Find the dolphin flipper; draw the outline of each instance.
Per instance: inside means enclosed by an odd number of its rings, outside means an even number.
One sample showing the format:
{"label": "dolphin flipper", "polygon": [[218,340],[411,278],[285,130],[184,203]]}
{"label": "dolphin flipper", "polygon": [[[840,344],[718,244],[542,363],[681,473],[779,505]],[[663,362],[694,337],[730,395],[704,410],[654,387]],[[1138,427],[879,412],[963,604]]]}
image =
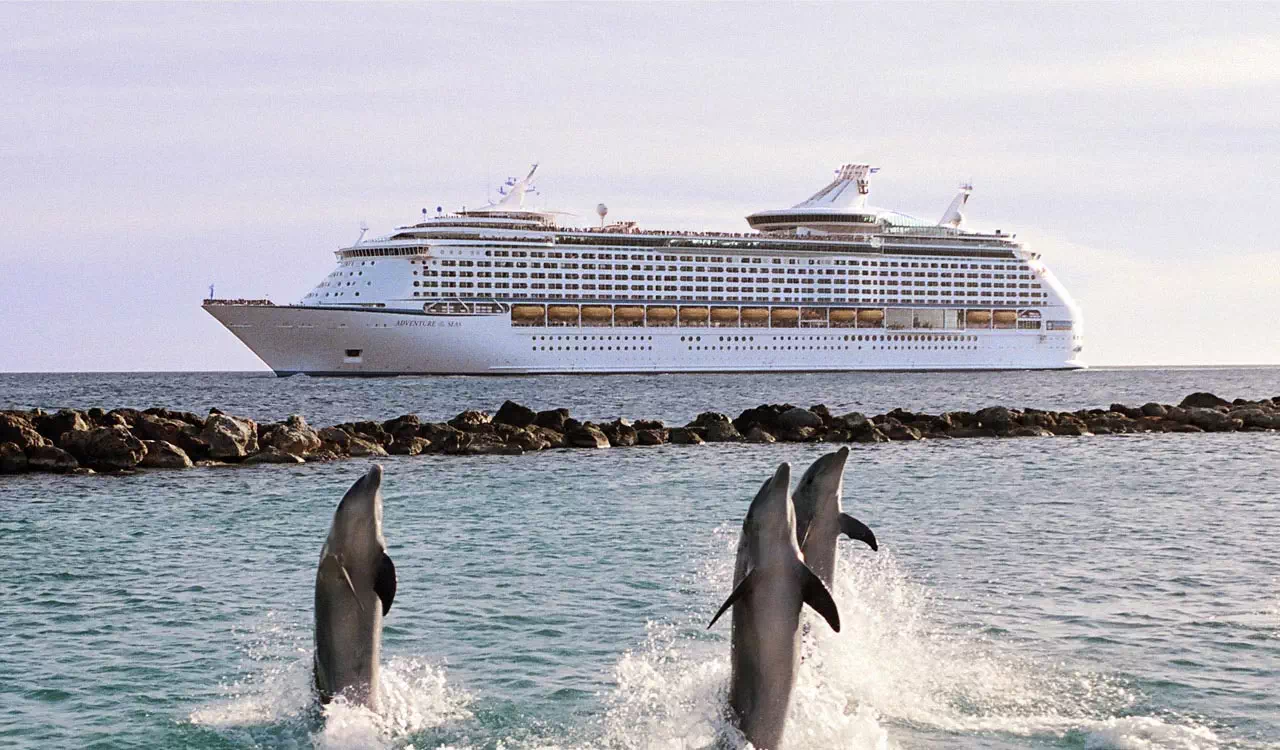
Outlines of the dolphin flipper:
{"label": "dolphin flipper", "polygon": [[842,513],[839,518],[842,533],[854,540],[860,541],[864,543],[874,551],[878,551],[878,545],[874,534],[871,529],[861,522],[847,514]]}
{"label": "dolphin flipper", "polygon": [[804,603],[808,605],[821,615],[835,632],[840,632],[840,620],[837,607],[830,593],[819,577],[803,563],[799,563],[797,571],[802,579],[801,589]]}
{"label": "dolphin flipper", "polygon": [[719,610],[708,625],[707,629],[711,628],[719,618],[737,602],[749,593],[753,579],[752,573],[748,573],[725,601]]}
{"label": "dolphin flipper", "polygon": [[382,603],[382,612],[384,616],[388,614],[395,596],[397,585],[397,578],[394,564],[390,557],[384,552],[381,558],[376,575],[373,588]]}

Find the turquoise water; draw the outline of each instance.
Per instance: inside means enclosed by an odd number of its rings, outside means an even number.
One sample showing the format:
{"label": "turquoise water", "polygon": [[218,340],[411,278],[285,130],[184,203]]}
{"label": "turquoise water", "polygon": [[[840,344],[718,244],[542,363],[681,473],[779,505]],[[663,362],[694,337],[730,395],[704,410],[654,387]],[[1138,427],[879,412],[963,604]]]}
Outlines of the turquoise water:
{"label": "turquoise water", "polygon": [[[365,463],[206,469],[121,476],[65,477],[34,475],[0,478],[0,744],[6,747],[375,748],[689,748],[706,746],[724,729],[721,708],[728,677],[728,625],[704,626],[728,592],[737,528],[756,485],[783,459],[802,467],[830,446],[704,446],[466,458],[429,456],[385,459],[386,534],[401,584],[384,633],[384,716],[337,704],[321,714],[309,704],[313,572],[334,506]],[[873,527],[882,544],[879,554],[845,543],[835,592],[845,626],[839,635],[816,626],[800,674],[788,736],[793,748],[1280,748],[1280,435],[1272,433],[953,441],[855,446],[846,475],[846,508]]]}

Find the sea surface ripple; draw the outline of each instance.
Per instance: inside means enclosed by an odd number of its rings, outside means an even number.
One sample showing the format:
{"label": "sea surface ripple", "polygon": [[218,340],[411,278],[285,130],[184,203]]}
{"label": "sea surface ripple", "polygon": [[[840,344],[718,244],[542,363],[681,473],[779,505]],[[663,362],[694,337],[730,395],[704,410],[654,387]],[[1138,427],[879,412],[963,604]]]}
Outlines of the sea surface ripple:
{"label": "sea surface ripple", "polygon": [[[729,671],[727,622],[704,628],[729,591],[737,529],[753,491],[781,460],[802,468],[831,445],[677,446],[600,451],[554,451],[515,457],[385,458],[386,534],[401,584],[384,633],[383,716],[340,704],[317,712],[310,699],[312,591],[316,561],[336,502],[366,464],[354,461],[287,467],[210,468],[116,476],[0,477],[0,746],[124,748],[703,748],[729,732],[722,712]],[[835,635],[813,618],[787,736],[795,748],[1280,748],[1280,435],[1235,433],[1019,440],[964,440],[854,447],[846,473],[845,509],[869,524],[883,544],[878,554],[843,542],[836,594],[845,628]],[[264,381],[341,392],[352,381]],[[1059,395],[1021,385],[1026,400],[1051,406]],[[726,402],[714,392],[679,395],[703,406]],[[1219,390],[1230,396],[1275,384],[1271,379]],[[981,389],[996,374],[948,375]],[[764,392],[746,401],[823,401]],[[901,395],[870,409],[930,404]],[[136,404],[166,403],[177,387],[149,394]],[[689,416],[651,391],[648,406]],[[383,414],[409,410],[407,402],[379,403]],[[457,382],[422,380],[424,391]],[[1125,400],[1114,392],[1082,401]],[[560,405],[554,392],[533,405]],[[1075,374],[1057,374],[1066,393]]]}

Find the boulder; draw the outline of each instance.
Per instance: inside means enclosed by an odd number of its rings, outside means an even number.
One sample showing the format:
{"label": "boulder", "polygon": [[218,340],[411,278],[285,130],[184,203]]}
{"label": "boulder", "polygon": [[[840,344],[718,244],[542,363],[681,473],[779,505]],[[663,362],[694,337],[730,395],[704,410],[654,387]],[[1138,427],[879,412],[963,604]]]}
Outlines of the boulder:
{"label": "boulder", "polygon": [[1244,427],[1258,429],[1280,429],[1280,415],[1269,414],[1261,408],[1252,407],[1250,408],[1237,408],[1228,413],[1229,418],[1240,419]]}
{"label": "boulder", "polygon": [[851,412],[835,418],[832,423],[844,429],[853,430],[866,430],[869,424],[869,421],[864,414],[857,412]]}
{"label": "boulder", "polygon": [[554,429],[538,425],[535,425],[528,430],[534,436],[547,443],[547,448],[562,448],[569,447],[564,434]]}
{"label": "boulder", "polygon": [[810,411],[795,406],[778,415],[776,424],[784,430],[797,430],[801,428],[815,429],[823,426],[823,421],[820,416]]}
{"label": "boulder", "polygon": [[[321,449],[323,441],[319,434],[309,426],[301,415],[291,415],[285,422],[268,425],[260,437],[260,444],[263,449],[273,448],[281,452],[297,456],[304,456]],[[410,435],[416,438],[416,422]]]}
{"label": "boulder", "polygon": [[28,453],[27,458],[28,470],[33,471],[59,473],[66,473],[77,471],[80,467],[79,463],[76,458],[63,449],[50,445],[33,447]]}
{"label": "boulder", "polygon": [[142,412],[146,414],[184,422],[190,425],[198,427],[202,427],[204,423],[205,419],[193,413],[189,412],[156,407],[151,407]]}
{"label": "boulder", "polygon": [[185,428],[190,427],[186,422],[169,418],[158,414],[142,413],[138,417],[134,427],[131,431],[144,440],[151,441],[164,441],[178,446]]}
{"label": "boulder", "polygon": [[244,465],[267,464],[301,464],[306,462],[300,457],[283,451],[273,447],[269,447],[253,455],[248,457],[241,462]]}
{"label": "boulder", "polygon": [[[132,429],[137,423],[143,412],[136,409],[128,408],[118,408],[110,411],[106,415],[108,419],[116,424],[122,425]],[[110,423],[104,426],[112,426]]]}
{"label": "boulder", "polygon": [[445,439],[455,435],[461,431],[445,423],[431,422],[420,424],[417,436],[427,439],[433,444],[442,443]]}
{"label": "boulder", "polygon": [[776,442],[776,438],[771,434],[757,425],[749,429],[744,439],[749,443],[764,444],[768,444]]}
{"label": "boulder", "polygon": [[806,442],[814,439],[819,428],[811,427],[795,427],[793,428],[782,428],[775,432],[775,437],[782,442]]}
{"label": "boulder", "polygon": [[880,429],[870,422],[867,422],[868,428],[852,434],[852,438],[854,442],[865,443],[875,443],[888,442],[889,439]]}
{"label": "boulder", "polygon": [[705,442],[696,430],[685,427],[676,427],[669,430],[669,442],[673,444],[688,445],[699,445]]}
{"label": "boulder", "polygon": [[810,407],[809,411],[819,417],[822,421],[822,426],[828,428],[832,426],[834,422],[834,417],[828,408],[823,404],[818,404]]}
{"label": "boulder", "polygon": [[706,442],[740,442],[744,439],[727,415],[715,412],[703,412],[686,428],[698,433]]}
{"label": "boulder", "polygon": [[347,455],[354,457],[388,456],[387,451],[382,444],[362,437],[351,436],[346,451]]}
{"label": "boulder", "polygon": [[490,424],[492,420],[490,416],[485,412],[474,410],[465,410],[450,420],[448,424],[457,429],[464,431],[473,431],[480,426]]}
{"label": "boulder", "polygon": [[535,416],[534,424],[554,430],[562,433],[566,431],[566,423],[570,418],[570,413],[568,409],[564,408],[558,408],[556,409],[546,410],[537,412]]}
{"label": "boulder", "polygon": [[25,452],[35,447],[48,445],[52,443],[38,432],[33,424],[25,418],[8,413],[0,415],[0,443],[7,442],[15,443]]}
{"label": "boulder", "polygon": [[1068,419],[1059,421],[1052,431],[1054,435],[1063,436],[1085,436],[1092,435],[1086,423],[1073,416]]}
{"label": "boulder", "polygon": [[139,463],[141,468],[168,469],[190,468],[194,465],[188,454],[179,447],[167,441],[151,440],[142,440],[147,452]]}
{"label": "boulder", "polygon": [[551,447],[551,443],[528,429],[519,430],[519,431],[506,440],[507,444],[518,448],[523,452],[530,452],[544,450]]}
{"label": "boulder", "polygon": [[452,455],[519,455],[523,453],[523,449],[516,445],[506,445],[496,435],[484,433],[475,433],[460,431],[446,437],[443,442],[443,452]]}
{"label": "boulder", "polygon": [[661,445],[666,442],[667,432],[665,429],[637,429],[637,444],[643,446],[654,446]]}
{"label": "boulder", "polygon": [[947,434],[954,438],[960,439],[971,438],[994,438],[999,436],[994,429],[982,427],[958,427],[950,430]]}
{"label": "boulder", "polygon": [[1213,409],[1220,406],[1230,406],[1231,403],[1211,393],[1205,392],[1198,392],[1187,395],[1180,403],[1179,406],[1185,409],[1194,408],[1206,408]]}
{"label": "boulder", "polygon": [[48,440],[54,443],[64,432],[75,431],[87,431],[92,425],[86,418],[83,412],[72,409],[63,409],[51,415],[44,415],[35,419],[33,423],[38,432]]}
{"label": "boulder", "polygon": [[638,441],[637,430],[625,419],[620,418],[612,422],[604,425],[600,428],[613,447],[628,447],[636,445]]}
{"label": "boulder", "polygon": [[1141,408],[1131,407],[1117,403],[1113,403],[1108,410],[1111,412],[1115,412],[1132,419],[1136,419],[1141,418],[1144,414]]}
{"label": "boulder", "polygon": [[391,437],[392,442],[407,442],[407,438],[417,436],[421,427],[420,419],[416,415],[406,414],[387,421],[381,425],[385,433]]}
{"label": "boulder", "polygon": [[322,450],[326,450],[338,455],[347,455],[352,438],[352,436],[344,430],[338,427],[326,427],[321,429],[316,433],[322,439]]}
{"label": "boulder", "polygon": [[387,452],[393,455],[402,455],[411,456],[418,455],[426,451],[432,445],[430,441],[424,438],[413,435],[412,436],[398,437],[386,448]]}
{"label": "boulder", "polygon": [[507,399],[501,406],[492,421],[523,428],[534,424],[537,417],[537,412],[527,407]]}
{"label": "boulder", "polygon": [[1233,418],[1224,413],[1212,408],[1202,407],[1191,407],[1187,409],[1189,423],[1207,432],[1219,432],[1237,430],[1244,426],[1242,420]]}
{"label": "boulder", "polygon": [[915,441],[923,439],[921,433],[913,427],[906,425],[894,420],[884,432],[885,436],[894,441]]}
{"label": "boulder", "polygon": [[[59,443],[82,464],[99,471],[121,471],[135,468],[146,454],[146,446],[126,428],[119,425],[88,430],[69,432],[60,437]],[[32,453],[28,452],[29,459]]]}
{"label": "boulder", "polygon": [[217,413],[209,416],[200,435],[201,440],[209,445],[209,454],[212,458],[220,460],[237,460],[258,452],[257,425],[253,420]]}
{"label": "boulder", "polygon": [[1034,425],[1020,425],[1010,429],[1006,436],[1015,438],[1022,437],[1052,437],[1054,433],[1045,428]]}
{"label": "boulder", "polygon": [[661,420],[649,420],[641,419],[633,422],[632,425],[636,430],[657,430],[664,431],[667,429]]}
{"label": "boulder", "polygon": [[1013,419],[1012,414],[1009,409],[1003,406],[993,406],[979,410],[975,416],[978,423],[983,427],[993,429],[998,432],[1002,432],[1008,429],[1012,423]]}
{"label": "boulder", "polygon": [[22,448],[16,442],[2,442],[0,446],[0,474],[15,474],[24,472],[29,470],[28,459]]}
{"label": "boulder", "polygon": [[610,448],[609,440],[601,430],[594,425],[584,424],[583,425],[566,433],[565,439],[569,446],[577,448]]}
{"label": "boulder", "polygon": [[343,423],[338,426],[345,430],[351,435],[379,445],[386,445],[392,443],[393,437],[383,426],[382,422],[370,421],[366,420],[352,423]]}
{"label": "boulder", "polygon": [[1153,417],[1158,417],[1163,418],[1168,416],[1168,409],[1164,406],[1158,403],[1152,402],[1148,402],[1141,407],[1142,416]]}

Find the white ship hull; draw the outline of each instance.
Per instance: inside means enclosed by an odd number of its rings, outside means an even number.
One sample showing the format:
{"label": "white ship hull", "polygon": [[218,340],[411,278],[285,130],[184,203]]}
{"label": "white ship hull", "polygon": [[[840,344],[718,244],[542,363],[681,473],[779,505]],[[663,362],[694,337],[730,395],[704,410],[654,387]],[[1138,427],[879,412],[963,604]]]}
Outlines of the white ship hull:
{"label": "white ship hull", "polygon": [[278,374],[369,376],[404,375],[486,375],[576,373],[762,372],[893,370],[1038,370],[1082,368],[1072,330],[1050,331],[980,328],[941,331],[833,328],[514,326],[509,315],[435,315],[416,312],[289,306],[215,304],[204,307]]}

